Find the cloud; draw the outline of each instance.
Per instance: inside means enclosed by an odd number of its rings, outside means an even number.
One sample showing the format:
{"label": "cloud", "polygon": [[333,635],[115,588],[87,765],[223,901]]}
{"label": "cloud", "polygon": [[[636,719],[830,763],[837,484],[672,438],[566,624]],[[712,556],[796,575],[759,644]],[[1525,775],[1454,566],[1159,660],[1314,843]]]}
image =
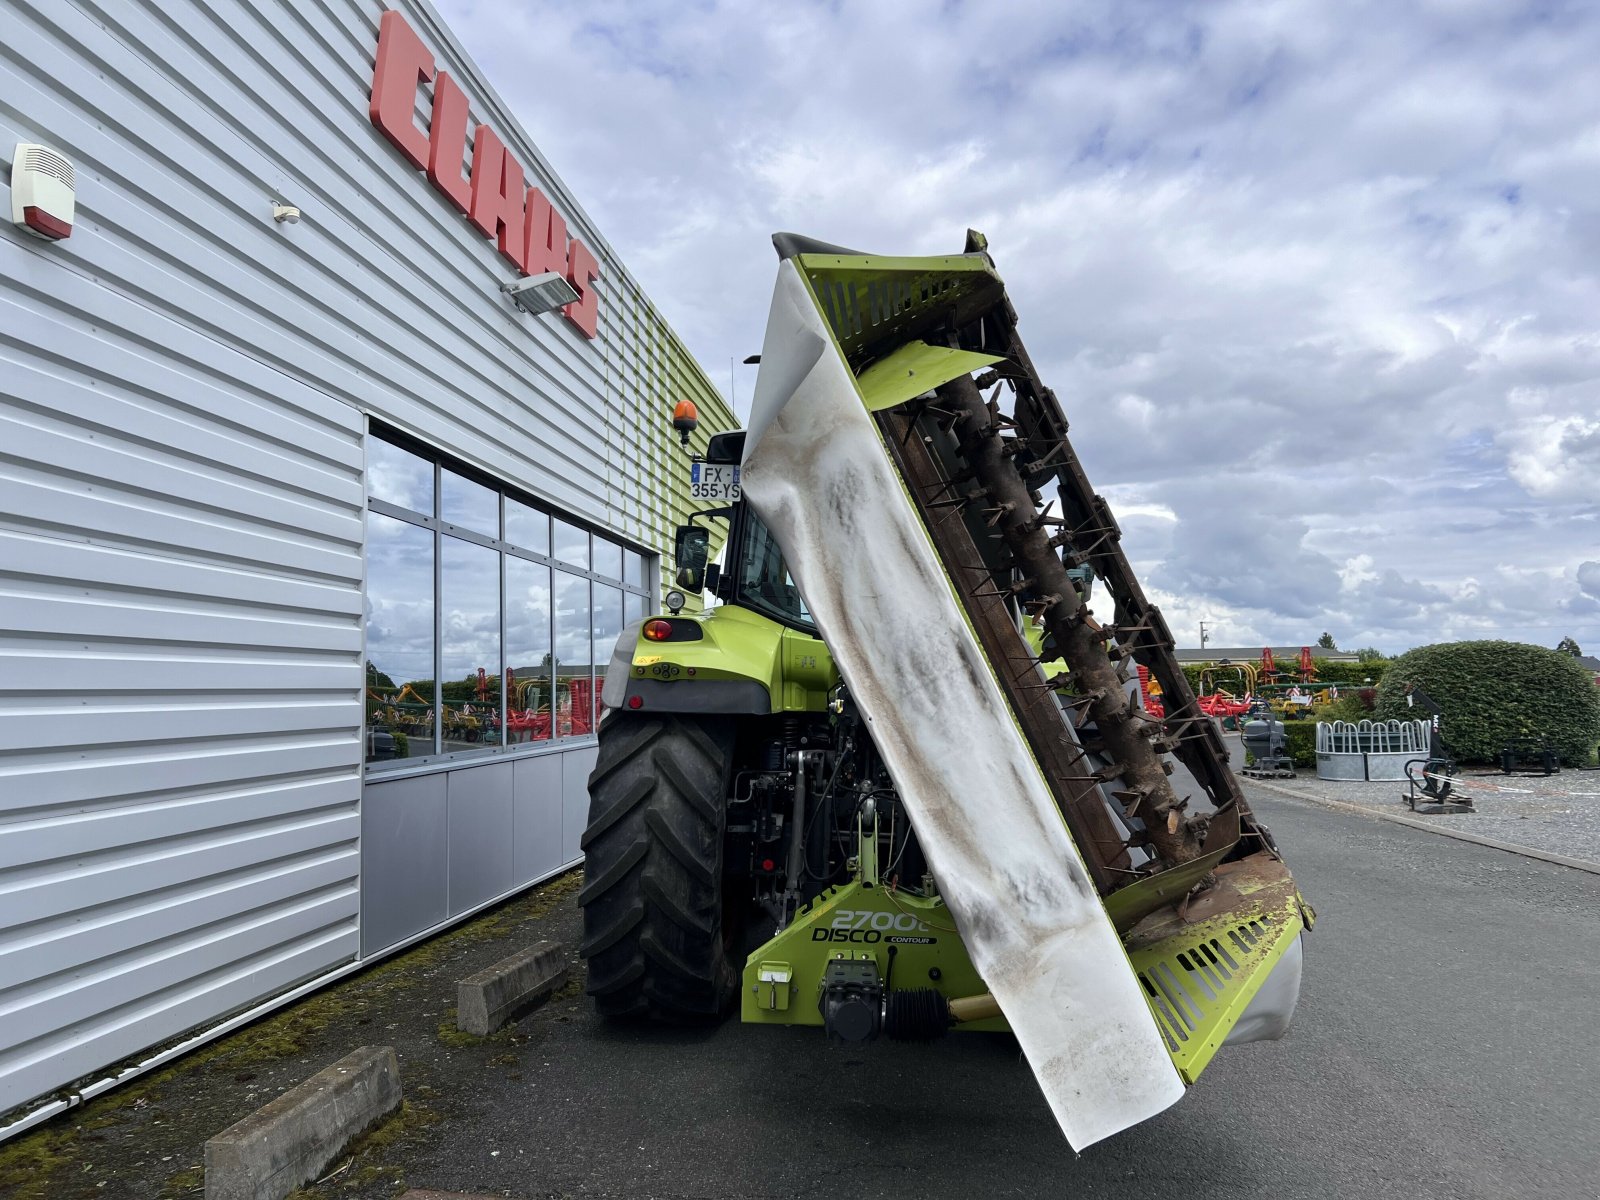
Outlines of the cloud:
{"label": "cloud", "polygon": [[1581,592],[1591,599],[1600,600],[1600,561],[1584,561],[1578,567],[1576,573],[1577,582]]}
{"label": "cloud", "polygon": [[[760,5],[558,0],[532,8],[444,0],[444,15],[716,382],[729,388],[728,363],[758,348],[774,265],[767,237],[780,228],[893,254],[950,252],[970,225],[988,233],[1034,359],[1067,408],[1080,456],[1096,486],[1116,500],[1163,505],[1173,518],[1130,514],[1125,541],[1148,589],[1195,613],[1295,642],[1341,622],[1340,641],[1397,649],[1462,633],[1551,642],[1564,631],[1600,642],[1600,613],[1585,611],[1575,564],[1600,548],[1600,278],[1588,268],[1600,255],[1600,12],[1582,4],[1244,2],[945,5],[936,21],[913,3]],[[736,366],[738,394],[749,397],[754,375]],[[1545,571],[1535,586],[1501,569]]]}
{"label": "cloud", "polygon": [[1501,440],[1507,451],[1507,467],[1509,475],[1532,496],[1541,498],[1600,501],[1600,420],[1590,420],[1575,414],[1563,415],[1540,413],[1519,420],[1503,434]]}

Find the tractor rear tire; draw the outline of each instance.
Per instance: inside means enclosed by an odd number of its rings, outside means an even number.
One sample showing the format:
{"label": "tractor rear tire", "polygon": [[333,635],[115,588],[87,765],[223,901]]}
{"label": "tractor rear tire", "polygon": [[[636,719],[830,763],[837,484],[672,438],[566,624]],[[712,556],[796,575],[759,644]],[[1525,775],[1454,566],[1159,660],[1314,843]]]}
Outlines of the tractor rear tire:
{"label": "tractor rear tire", "polygon": [[611,713],[600,728],[598,761],[589,781],[591,809],[581,844],[586,856],[586,881],[578,897],[584,917],[580,952],[588,968],[587,991],[603,1017],[682,1024],[709,1023],[723,1018],[735,1002],[741,973],[724,930],[723,857],[727,791],[731,775],[735,729],[731,718]]}

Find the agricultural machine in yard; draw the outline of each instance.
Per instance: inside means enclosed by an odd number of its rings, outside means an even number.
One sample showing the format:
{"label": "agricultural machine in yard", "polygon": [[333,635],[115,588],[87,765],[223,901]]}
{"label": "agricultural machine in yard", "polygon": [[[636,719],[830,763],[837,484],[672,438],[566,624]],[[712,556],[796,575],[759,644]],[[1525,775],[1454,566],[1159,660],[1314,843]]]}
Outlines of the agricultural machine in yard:
{"label": "agricultural machine in yard", "polygon": [[[1299,992],[1301,936],[1313,919],[1265,828],[1250,813],[1211,718],[1201,712],[1172,652],[1171,634],[1132,576],[1112,513],[1080,469],[1057,398],[1038,379],[982,236],[970,233],[963,255],[888,259],[779,234],[780,263],[749,431],[717,434],[694,469],[694,494],[713,505],[678,531],[680,585],[723,602],[703,615],[682,615],[682,602],[625,630],[606,674],[581,897],[589,994],[605,1016],[680,1022],[718,1020],[738,1005],[746,1023],[819,1025],[831,1038],[931,1040],[954,1028],[1013,1031],[1069,1141],[1079,1149],[1170,1106],[1225,1044],[1280,1036]],[[1166,711],[1157,719],[1139,704],[1136,665],[1158,681]],[[707,563],[712,525],[728,522],[722,564]],[[1097,585],[1109,610],[1096,618],[1087,601]]]}

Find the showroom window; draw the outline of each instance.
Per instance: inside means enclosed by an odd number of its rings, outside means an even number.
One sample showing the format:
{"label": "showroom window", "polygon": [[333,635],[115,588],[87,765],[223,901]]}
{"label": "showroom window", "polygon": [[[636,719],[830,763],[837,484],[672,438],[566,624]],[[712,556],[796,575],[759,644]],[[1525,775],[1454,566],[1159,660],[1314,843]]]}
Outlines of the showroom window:
{"label": "showroom window", "polygon": [[368,442],[366,757],[370,765],[393,765],[487,756],[594,734],[600,713],[599,690],[612,649],[624,624],[641,618],[653,600],[654,558],[538,504],[533,498],[492,483],[421,446],[375,432]]}

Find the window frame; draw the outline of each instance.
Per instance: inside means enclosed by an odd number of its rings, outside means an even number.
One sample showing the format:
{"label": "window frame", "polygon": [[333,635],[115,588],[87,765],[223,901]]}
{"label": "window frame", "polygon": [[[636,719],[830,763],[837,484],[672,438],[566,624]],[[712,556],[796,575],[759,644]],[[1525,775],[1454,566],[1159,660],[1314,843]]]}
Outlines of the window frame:
{"label": "window frame", "polygon": [[[551,603],[545,632],[554,665],[555,612],[554,583],[557,572],[580,577],[587,582],[591,703],[598,710],[598,694],[604,678],[605,663],[597,663],[593,635],[595,584],[613,587],[623,594],[624,629],[629,594],[641,597],[646,615],[657,601],[658,553],[539,499],[521,488],[499,480],[401,432],[370,421],[366,436],[426,460],[433,470],[433,513],[424,513],[366,493],[364,513],[376,513],[432,532],[433,648],[433,742],[426,753],[382,761],[366,761],[369,725],[363,690],[362,748],[364,776],[389,777],[591,745],[597,740],[596,728],[582,734],[557,733],[555,679],[551,680],[551,730],[549,738],[512,745],[505,742],[509,698],[504,684],[507,654],[507,559],[514,557],[544,567],[551,584]],[[497,551],[499,558],[498,744],[445,752],[440,711],[443,701],[444,628],[443,593],[444,539],[455,537]],[[492,490],[497,496],[497,534],[492,537],[442,519],[443,474],[446,469]],[[505,539],[507,497],[544,515],[550,553],[539,553]],[[642,580],[637,585],[593,570],[596,538],[622,548],[622,574],[627,575],[628,553],[637,553],[643,560]],[[586,533],[588,566],[581,567],[555,556],[555,520]],[[363,689],[372,664],[363,603]],[[363,538],[363,597],[365,602],[369,586]],[[364,472],[363,488],[371,486]]]}

